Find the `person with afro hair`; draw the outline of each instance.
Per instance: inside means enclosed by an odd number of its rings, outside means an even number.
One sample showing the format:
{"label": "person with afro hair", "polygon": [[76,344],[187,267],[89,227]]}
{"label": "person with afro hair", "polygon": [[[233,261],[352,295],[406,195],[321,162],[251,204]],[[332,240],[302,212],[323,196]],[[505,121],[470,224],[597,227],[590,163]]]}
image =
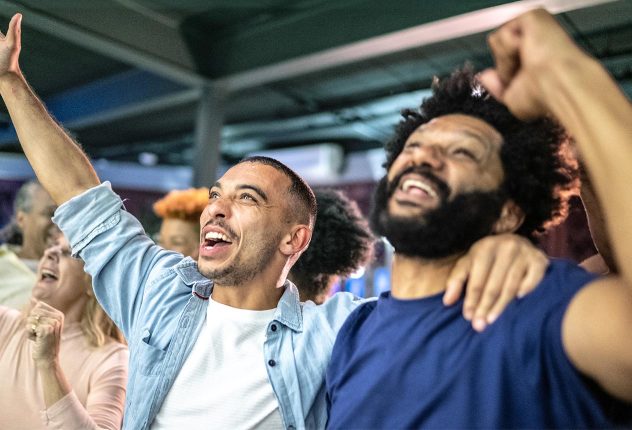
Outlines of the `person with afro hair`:
{"label": "person with afro hair", "polygon": [[328,189],[326,190],[315,190],[318,210],[313,235],[309,246],[292,268],[288,277],[298,288],[302,302],[309,300],[321,305],[329,295],[331,286],[338,278],[348,276],[367,264],[372,254],[373,236],[356,203],[339,191]]}
{"label": "person with afro hair", "polygon": [[[390,291],[354,310],[338,334],[327,373],[328,428],[612,428],[630,424],[632,409],[632,343],[627,340],[632,330],[632,272],[628,263],[632,260],[631,194],[627,191],[632,180],[632,106],[600,64],[581,51],[547,11],[537,10],[521,15],[488,37],[497,65],[478,76],[468,67],[434,83],[431,97],[424,101],[418,111],[406,111],[394,139],[387,144],[387,172],[376,191],[371,223],[376,233],[387,238],[394,248]],[[620,275],[599,278],[569,261],[552,260],[542,281],[532,293],[510,303],[501,316],[473,314],[473,326],[465,324],[457,307],[444,307],[441,299],[447,277],[459,258],[476,240],[514,232],[529,239],[563,216],[576,170],[562,149],[568,136],[552,118],[559,120],[576,141],[604,211]],[[465,299],[464,312],[471,312]]]}
{"label": "person with afro hair", "polygon": [[208,203],[208,188],[191,188],[186,190],[176,190],[169,192],[166,196],[154,203],[153,208],[156,215],[162,219],[159,235],[159,245],[166,249],[178,252],[196,260],[199,254],[200,232],[200,216]]}

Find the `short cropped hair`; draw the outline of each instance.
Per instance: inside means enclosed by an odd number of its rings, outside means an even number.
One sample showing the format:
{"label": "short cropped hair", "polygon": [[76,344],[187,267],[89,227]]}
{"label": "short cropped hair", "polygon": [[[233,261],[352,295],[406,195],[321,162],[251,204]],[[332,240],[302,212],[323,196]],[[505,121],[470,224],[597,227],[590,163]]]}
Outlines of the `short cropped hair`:
{"label": "short cropped hair", "polygon": [[407,139],[418,127],[438,117],[451,114],[463,114],[481,119],[493,127],[501,134],[503,141],[500,151],[504,172],[502,191],[521,208],[525,215],[524,221],[516,233],[533,239],[536,234],[544,231],[547,227],[563,220],[567,214],[569,197],[577,186],[575,165],[564,150],[568,140],[565,132],[558,123],[547,117],[528,122],[520,121],[502,104],[488,94],[477,80],[473,69],[467,65],[443,80],[435,79],[432,86],[432,96],[424,100],[418,110],[404,110],[394,138],[385,144],[386,156],[385,168],[389,169],[402,150]]}
{"label": "short cropped hair", "polygon": [[294,198],[299,205],[294,207],[298,216],[298,221],[308,225],[313,228],[315,221],[317,209],[316,200],[314,193],[308,184],[295,172],[286,165],[275,159],[263,156],[251,156],[241,160],[238,164],[247,162],[264,164],[272,167],[284,174],[290,181],[290,186],[287,191],[293,199]]}
{"label": "short cropped hair", "polygon": [[36,189],[43,189],[42,185],[36,180],[31,180],[26,182],[19,188],[13,203],[14,214],[20,211],[28,213],[32,210],[33,204],[33,199]]}
{"label": "short cropped hair", "polygon": [[356,203],[348,198],[341,192],[333,190],[317,190],[315,194],[318,205],[318,209],[315,227],[310,245],[292,268],[289,276],[299,289],[301,300],[313,300],[327,290],[331,276],[348,276],[369,262],[372,255],[374,238]]}

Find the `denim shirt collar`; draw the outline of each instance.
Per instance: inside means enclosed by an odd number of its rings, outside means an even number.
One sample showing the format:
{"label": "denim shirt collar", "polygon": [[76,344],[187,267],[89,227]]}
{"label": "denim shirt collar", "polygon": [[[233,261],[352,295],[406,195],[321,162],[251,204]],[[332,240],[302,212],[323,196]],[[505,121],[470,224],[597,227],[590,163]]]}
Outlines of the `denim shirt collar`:
{"label": "denim shirt collar", "polygon": [[287,279],[284,285],[285,290],[277,306],[277,309],[274,316],[274,319],[296,332],[302,332],[303,326],[302,312],[298,290],[294,284]]}
{"label": "denim shirt collar", "polygon": [[192,294],[197,297],[203,300],[208,300],[211,294],[213,284],[212,280],[208,279],[198,271],[197,263],[191,258],[187,257],[175,266],[174,270],[181,280],[188,286],[192,287]]}
{"label": "denim shirt collar", "polygon": [[[287,279],[283,287],[285,290],[277,306],[274,319],[296,332],[302,332],[303,328],[302,318],[302,314],[299,295],[297,287]],[[213,286],[213,282],[207,278],[198,271],[197,263],[188,256],[174,267],[176,273],[185,284],[192,287],[192,294],[201,299],[208,300],[211,294]]]}

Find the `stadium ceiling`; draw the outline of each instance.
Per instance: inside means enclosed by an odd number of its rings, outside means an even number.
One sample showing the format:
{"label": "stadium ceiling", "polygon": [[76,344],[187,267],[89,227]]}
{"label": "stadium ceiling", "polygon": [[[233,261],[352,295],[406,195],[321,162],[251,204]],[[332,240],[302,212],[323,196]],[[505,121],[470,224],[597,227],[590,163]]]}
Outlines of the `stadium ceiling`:
{"label": "stadium ceiling", "polygon": [[[198,154],[195,143],[201,115],[212,115],[221,126],[221,143],[216,146],[225,162],[232,162],[249,152],[329,142],[340,144],[346,153],[377,147],[389,136],[400,109],[416,105],[436,75],[444,75],[468,60],[478,69],[492,64],[485,42],[487,32],[521,11],[539,5],[547,6],[585,49],[600,58],[628,93],[632,93],[632,1],[593,0],[527,1],[512,2],[481,0],[455,1],[387,0],[25,0],[0,2],[1,26],[5,28],[13,12],[24,13],[21,64],[24,74],[58,120],[69,129],[93,158],[172,165],[192,165]],[[21,152],[4,106],[0,112],[0,153]],[[201,109],[201,100],[210,100],[214,102]]]}

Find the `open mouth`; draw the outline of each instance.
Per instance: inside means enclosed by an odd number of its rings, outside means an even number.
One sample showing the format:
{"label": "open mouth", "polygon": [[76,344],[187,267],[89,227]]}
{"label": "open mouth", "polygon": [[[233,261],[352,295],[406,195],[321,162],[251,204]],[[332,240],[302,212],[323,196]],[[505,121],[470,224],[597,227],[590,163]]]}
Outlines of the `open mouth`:
{"label": "open mouth", "polygon": [[405,193],[409,195],[424,197],[429,197],[434,199],[438,199],[438,194],[432,186],[425,182],[415,179],[409,178],[404,180],[401,186],[401,190]]}
{"label": "open mouth", "polygon": [[42,269],[41,272],[41,280],[51,280],[55,281],[58,280],[58,275],[54,272],[50,270],[46,269]]}
{"label": "open mouth", "polygon": [[222,246],[229,245],[232,243],[228,237],[224,234],[216,231],[212,231],[205,234],[204,239],[203,246],[207,248],[213,248],[217,246]]}

